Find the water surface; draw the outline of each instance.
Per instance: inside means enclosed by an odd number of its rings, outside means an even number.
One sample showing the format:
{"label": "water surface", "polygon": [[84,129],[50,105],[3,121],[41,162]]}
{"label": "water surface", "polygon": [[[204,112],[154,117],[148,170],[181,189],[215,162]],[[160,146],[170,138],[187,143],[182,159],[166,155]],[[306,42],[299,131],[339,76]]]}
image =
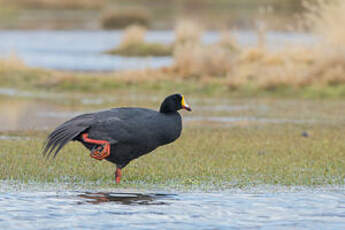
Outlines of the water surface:
{"label": "water surface", "polygon": [[322,229],[339,230],[345,228],[345,188],[329,189],[303,189],[295,192],[290,188],[288,192],[269,190],[248,191],[196,192],[170,193],[163,192],[157,193],[117,192],[114,187],[114,192],[86,191],[15,192],[3,193],[0,199],[0,229],[124,229]]}
{"label": "water surface", "polygon": [[[88,71],[106,71],[135,69],[154,68],[171,65],[172,61],[171,57],[127,57],[115,56],[104,54],[104,51],[111,49],[120,44],[123,31],[53,31],[49,30],[33,31],[12,31],[2,30],[0,33],[0,56],[7,56],[14,52],[20,58],[29,66],[63,70]],[[295,33],[279,32],[267,32],[267,43],[274,48],[281,47],[284,43],[298,42],[305,44],[309,44],[316,40],[311,35]],[[149,31],[147,34],[147,41],[159,42],[167,44],[174,41],[174,35],[173,31]],[[257,38],[255,32],[251,31],[235,31],[234,35],[241,45],[255,45]],[[215,32],[207,32],[203,38],[204,43],[211,43],[217,41],[219,34]]]}

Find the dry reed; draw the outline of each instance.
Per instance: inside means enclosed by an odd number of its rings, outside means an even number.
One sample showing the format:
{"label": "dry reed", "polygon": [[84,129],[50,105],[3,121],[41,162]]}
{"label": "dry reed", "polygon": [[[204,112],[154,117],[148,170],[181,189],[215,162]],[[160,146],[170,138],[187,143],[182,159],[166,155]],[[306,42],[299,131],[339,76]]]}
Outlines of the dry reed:
{"label": "dry reed", "polygon": [[172,54],[171,46],[158,43],[150,42],[145,42],[145,36],[147,31],[145,27],[138,25],[131,25],[125,29],[123,37],[121,42],[119,46],[107,52],[107,53],[112,54],[126,56],[168,56]]}
{"label": "dry reed", "polygon": [[211,45],[205,45],[200,42],[202,33],[199,27],[195,24],[188,22],[180,24],[176,31],[177,39],[174,51],[174,63],[170,70],[183,78],[191,77],[196,79],[215,77],[220,78],[224,78],[231,89],[248,86],[270,90],[282,87],[294,87],[298,88],[310,86],[329,86],[345,84],[345,49],[341,45],[345,38],[345,34],[342,23],[345,19],[345,1],[324,1],[320,0],[312,5],[306,4],[308,10],[302,17],[304,25],[308,25],[312,33],[321,37],[315,44],[308,46],[304,46],[300,44],[290,44],[278,49],[274,50],[267,48],[265,36],[265,28],[261,27],[257,30],[258,42],[255,47],[240,47],[234,38],[230,33],[223,35],[218,43]]}
{"label": "dry reed", "polygon": [[0,70],[3,69],[19,69],[28,68],[25,64],[23,60],[18,57],[13,51],[9,56],[2,58],[0,58]]}
{"label": "dry reed", "polygon": [[248,85],[255,85],[260,88],[269,89],[273,89],[283,86],[304,87],[314,85],[337,85],[345,83],[345,50],[340,44],[344,41],[345,37],[342,21],[345,20],[345,1],[336,1],[328,2],[320,0],[313,4],[306,4],[308,11],[302,17],[304,24],[309,26],[312,33],[321,37],[317,44],[307,47],[296,44],[292,44],[278,51],[274,51],[264,48],[261,44],[257,47],[244,49],[240,57],[236,59],[233,71],[228,72],[228,83],[231,88]]}
{"label": "dry reed", "polygon": [[229,71],[231,67],[231,56],[227,50],[215,45],[213,46],[208,46],[200,44],[188,43],[175,46],[174,53],[174,62],[172,70],[182,77],[187,78],[191,77],[194,78],[198,78],[206,76],[217,77],[221,77],[225,75],[225,73]]}
{"label": "dry reed", "polygon": [[125,29],[121,42],[120,47],[125,47],[133,45],[133,44],[144,43],[147,30],[145,27],[138,25],[131,25]]}
{"label": "dry reed", "polygon": [[176,26],[175,29],[176,43],[181,44],[188,43],[192,43],[194,44],[199,43],[201,42],[201,38],[203,34],[203,31],[199,24],[198,24],[195,22],[189,20],[185,20],[183,21],[179,21]]}

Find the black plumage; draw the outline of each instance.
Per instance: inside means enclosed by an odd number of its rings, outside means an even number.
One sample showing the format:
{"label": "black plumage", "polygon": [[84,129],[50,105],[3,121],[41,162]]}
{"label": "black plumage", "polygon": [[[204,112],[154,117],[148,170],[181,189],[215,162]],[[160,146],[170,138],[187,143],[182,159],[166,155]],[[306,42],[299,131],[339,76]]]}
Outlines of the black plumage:
{"label": "black plumage", "polygon": [[107,141],[110,145],[110,154],[105,159],[116,164],[117,169],[121,169],[127,165],[130,161],[152,151],[158,147],[173,142],[180,136],[182,129],[182,123],[180,114],[176,111],[183,108],[190,111],[190,107],[186,104],[183,96],[179,94],[174,94],[166,98],[162,103],[159,111],[143,108],[130,108],[132,107],[116,108],[99,112],[80,115],[65,122],[56,128],[48,137],[43,152],[49,156],[53,154],[54,158],[62,148],[70,141],[79,141],[92,152],[102,145],[91,143],[82,137],[87,134],[89,139]]}

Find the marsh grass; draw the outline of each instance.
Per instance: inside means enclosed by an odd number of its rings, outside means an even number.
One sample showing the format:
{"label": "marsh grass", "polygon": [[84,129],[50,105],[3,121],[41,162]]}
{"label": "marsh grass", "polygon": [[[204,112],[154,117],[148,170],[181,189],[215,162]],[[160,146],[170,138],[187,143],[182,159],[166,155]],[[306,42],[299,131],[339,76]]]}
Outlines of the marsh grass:
{"label": "marsh grass", "polygon": [[27,69],[27,67],[23,61],[13,52],[8,56],[8,57],[0,59],[0,68],[3,69]]}
{"label": "marsh grass", "polygon": [[[243,47],[239,46],[234,38],[229,32],[221,37],[220,41],[216,44],[208,45],[200,44],[199,39],[193,39],[196,41],[175,47],[174,54],[174,64],[169,70],[184,78],[195,78],[199,79],[208,78],[225,78],[230,89],[233,90],[243,89],[248,87],[270,91],[278,91],[285,88],[297,88],[304,89],[308,87],[324,87],[342,85],[345,83],[345,65],[344,58],[345,50],[341,48],[341,44],[344,39],[344,31],[341,18],[345,16],[345,3],[342,1],[324,1],[320,0],[315,3],[306,4],[307,12],[302,15],[301,19],[301,23],[308,26],[311,32],[321,37],[318,43],[308,46],[303,46],[297,43],[287,44],[281,48],[273,50],[268,48],[265,37],[266,31],[264,26],[259,26],[257,32],[257,45],[254,47]],[[190,30],[194,34],[201,34],[192,31],[198,31],[197,26],[187,23],[186,30]]]}
{"label": "marsh grass", "polygon": [[144,26],[134,24],[129,26],[125,28],[123,37],[121,42],[119,46],[113,49],[105,52],[111,54],[126,56],[172,56],[174,53],[174,56],[179,55],[175,60],[181,60],[180,56],[179,52],[182,49],[184,54],[187,47],[187,52],[189,51],[188,48],[190,46],[196,47],[200,47],[201,43],[201,38],[203,33],[201,27],[196,23],[192,21],[186,20],[177,22],[175,29],[175,36],[176,38],[174,43],[168,45],[159,43],[149,42],[145,41],[145,38],[147,30]]}
{"label": "marsh grass", "polygon": [[[199,79],[204,78],[223,78],[229,70],[230,71],[232,65],[231,61],[232,57],[228,50],[218,46],[214,45],[215,46],[208,45],[188,43],[184,43],[175,47],[174,54],[174,62],[170,70],[178,76],[185,78]],[[211,55],[210,50],[212,53]]]}
{"label": "marsh grass", "polygon": [[137,25],[131,25],[125,29],[123,37],[121,42],[119,46],[112,50],[106,51],[106,53],[115,55],[130,56],[167,56],[171,55],[172,51],[172,47],[169,45],[165,45],[160,43],[146,42],[145,37],[147,31],[145,27]]}
{"label": "marsh grass", "polygon": [[[214,188],[224,188],[250,186],[264,184],[293,185],[305,185],[310,186],[334,184],[344,184],[345,166],[345,147],[342,136],[344,129],[340,126],[317,126],[309,127],[286,125],[265,125],[261,126],[237,127],[224,128],[191,126],[186,127],[180,139],[173,144],[159,148],[152,153],[132,162],[123,171],[123,181],[119,187],[154,186],[164,185],[172,188],[204,185]],[[40,153],[42,142],[42,138],[29,140],[15,141],[1,141],[0,179],[28,182],[81,183],[94,183],[101,186],[113,186],[114,165],[104,161],[96,161],[90,158],[85,148],[77,143],[70,143],[55,160],[45,160]],[[306,127],[313,135],[308,138],[299,135]]]}
{"label": "marsh grass", "polygon": [[136,92],[154,94],[158,93],[162,95],[179,91],[191,95],[196,95],[200,97],[210,96],[221,97],[270,97],[274,96],[279,97],[306,98],[341,98],[345,97],[345,85],[341,84],[331,85],[313,85],[300,88],[287,85],[271,88],[260,88],[256,85],[248,84],[243,84],[233,89],[229,87],[225,78],[220,77],[216,78],[206,76],[200,79],[197,75],[189,77],[182,77],[178,71],[169,69],[151,70],[129,71],[105,74],[106,73],[78,73],[60,72],[28,67],[21,63],[11,62],[10,63],[0,60],[0,83],[2,87],[33,91],[71,92],[85,94],[110,93],[122,91],[129,92]]}
{"label": "marsh grass", "polygon": [[177,87],[187,93],[194,93],[198,91],[208,95],[221,94],[249,96],[266,95],[314,97],[343,97],[345,93],[345,64],[344,60],[345,50],[338,45],[343,39],[343,26],[340,20],[336,19],[345,16],[343,1],[320,1],[318,6],[310,9],[302,18],[315,35],[320,35],[322,39],[318,40],[318,43],[307,46],[296,44],[290,44],[275,50],[267,48],[264,29],[258,30],[258,44],[254,47],[240,47],[230,32],[224,33],[216,44],[207,45],[201,43],[202,30],[199,25],[187,21],[179,23],[176,28],[177,37],[173,47],[156,46],[155,44],[147,44],[144,40],[146,30],[138,26],[128,28],[117,52],[123,52],[129,55],[160,53],[169,53],[172,49],[173,55],[173,65],[156,70],[146,70],[119,72],[108,74],[88,74],[60,72],[41,70],[27,67],[19,61],[0,60],[0,80],[3,86],[19,88],[34,88],[69,91],[112,91],[124,88],[170,91]]}
{"label": "marsh grass", "polygon": [[175,43],[179,44],[183,44],[187,43],[196,44],[200,43],[203,34],[203,30],[201,26],[201,25],[194,21],[190,20],[181,20],[177,22],[177,23],[174,30],[176,39]]}
{"label": "marsh grass", "polygon": [[173,64],[169,67],[165,67],[159,70],[160,74],[153,74],[152,76],[163,76],[167,79],[172,78],[191,79],[203,82],[207,84],[215,80],[227,85],[231,91],[300,91],[314,91],[319,88],[334,89],[336,93],[345,83],[345,64],[344,59],[345,51],[341,45],[345,35],[341,18],[345,16],[345,3],[341,1],[326,1],[320,0],[315,3],[306,4],[307,11],[300,17],[301,23],[308,27],[312,33],[320,38],[317,43],[307,46],[296,43],[286,44],[277,49],[270,49],[266,39],[266,27],[259,23],[257,31],[257,44],[253,47],[244,47],[239,45],[231,32],[222,32],[218,43],[206,45],[201,42],[203,31],[200,25],[190,20],[179,21],[175,28],[176,40],[170,47],[166,47],[144,42],[143,29],[129,27],[120,46],[114,53],[132,55],[144,55],[145,53],[153,55],[160,54],[169,55],[172,51],[173,57]]}

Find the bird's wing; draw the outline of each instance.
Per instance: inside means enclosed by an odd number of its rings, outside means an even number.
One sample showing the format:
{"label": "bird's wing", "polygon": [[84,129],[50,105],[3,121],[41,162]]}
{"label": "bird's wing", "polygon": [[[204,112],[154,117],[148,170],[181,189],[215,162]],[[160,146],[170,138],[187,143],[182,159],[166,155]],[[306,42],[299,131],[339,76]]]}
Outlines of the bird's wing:
{"label": "bird's wing", "polygon": [[95,115],[96,114],[83,114],[65,122],[59,126],[48,136],[44,146],[43,153],[44,155],[48,154],[48,158],[54,151],[54,158],[62,148],[64,146],[70,141],[74,139],[76,137],[81,133],[90,127],[93,122]]}
{"label": "bird's wing", "polygon": [[92,124],[88,130],[89,137],[94,139],[105,140],[109,141],[111,143],[126,142],[130,142],[130,139],[133,138],[135,127],[131,125],[130,121],[123,120],[117,117],[111,116],[113,117],[102,118],[104,119],[98,119]]}
{"label": "bird's wing", "polygon": [[134,108],[125,109],[121,108],[122,109],[114,109],[95,114],[97,115],[94,123],[90,127],[88,130],[89,136],[95,139],[107,140],[107,141],[119,143],[139,143],[146,140],[147,134],[150,130],[149,120],[148,117],[153,116],[149,110]]}

